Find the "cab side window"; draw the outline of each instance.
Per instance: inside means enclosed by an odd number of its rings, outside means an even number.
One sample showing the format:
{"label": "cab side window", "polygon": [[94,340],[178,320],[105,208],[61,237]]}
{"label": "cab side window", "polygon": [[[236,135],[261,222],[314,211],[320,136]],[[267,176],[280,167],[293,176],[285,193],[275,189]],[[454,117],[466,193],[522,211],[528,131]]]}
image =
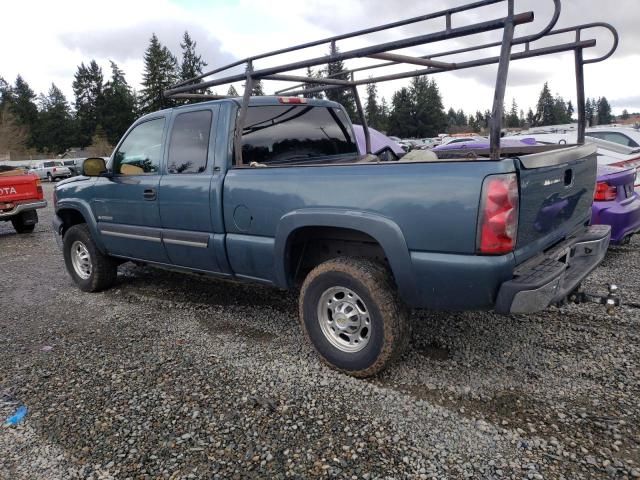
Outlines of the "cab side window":
{"label": "cab side window", "polygon": [[170,139],[167,167],[170,174],[190,174],[201,173],[206,170],[212,118],[212,110],[197,111],[181,113],[175,118]]}
{"label": "cab side window", "polygon": [[138,125],[132,130],[119,147],[114,156],[113,170],[115,174],[124,175],[145,175],[156,174],[159,172],[162,155],[162,137],[165,121],[164,117],[147,121]]}

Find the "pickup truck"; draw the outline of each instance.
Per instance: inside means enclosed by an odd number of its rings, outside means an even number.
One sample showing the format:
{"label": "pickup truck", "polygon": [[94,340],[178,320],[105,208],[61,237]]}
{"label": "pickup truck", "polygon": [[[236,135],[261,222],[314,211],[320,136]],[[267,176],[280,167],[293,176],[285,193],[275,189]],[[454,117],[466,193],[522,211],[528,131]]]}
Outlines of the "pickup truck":
{"label": "pickup truck", "polygon": [[12,167],[0,166],[0,221],[10,221],[18,234],[31,233],[38,221],[37,209],[46,207],[47,203],[44,196],[40,179],[34,175]]}
{"label": "pickup truck", "polygon": [[39,176],[39,178],[48,180],[50,182],[60,179],[64,179],[73,176],[73,174],[69,167],[65,166],[62,161],[43,161],[30,171]]}
{"label": "pickup truck", "polygon": [[[401,353],[409,340],[411,308],[443,310],[494,310],[503,314],[536,312],[566,299],[604,258],[610,239],[609,226],[589,226],[596,179],[596,147],[592,145],[554,145],[541,152],[492,160],[484,158],[425,161],[386,161],[359,153],[354,130],[343,107],[332,101],[294,97],[250,97],[241,133],[235,131],[242,98],[230,98],[187,105],[149,114],[133,123],[107,162],[99,158],[85,160],[83,175],[60,182],[54,190],[55,217],[53,223],[69,275],[83,292],[104,290],[116,282],[118,264],[127,261],[299,291],[299,313],[304,333],[326,363],[356,377],[377,373]],[[242,165],[233,162],[236,132],[241,140]]]}

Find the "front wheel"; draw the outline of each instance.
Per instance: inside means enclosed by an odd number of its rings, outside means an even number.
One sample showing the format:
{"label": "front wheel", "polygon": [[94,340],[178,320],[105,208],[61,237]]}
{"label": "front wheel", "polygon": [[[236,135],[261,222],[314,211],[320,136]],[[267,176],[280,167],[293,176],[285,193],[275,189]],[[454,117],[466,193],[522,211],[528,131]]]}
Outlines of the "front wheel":
{"label": "front wheel", "polygon": [[383,266],[367,259],[351,258],[336,258],[323,263],[309,273],[302,286],[299,302],[300,317],[306,337],[325,363],[352,376],[365,377],[377,374],[406,349],[410,335],[409,311],[399,299],[389,270]]}
{"label": "front wheel", "polygon": [[87,292],[96,292],[109,288],[115,283],[117,276],[117,263],[115,259],[101,253],[95,243],[86,224],[73,225],[65,234],[63,241],[63,251],[66,268],[70,275],[81,290]]}

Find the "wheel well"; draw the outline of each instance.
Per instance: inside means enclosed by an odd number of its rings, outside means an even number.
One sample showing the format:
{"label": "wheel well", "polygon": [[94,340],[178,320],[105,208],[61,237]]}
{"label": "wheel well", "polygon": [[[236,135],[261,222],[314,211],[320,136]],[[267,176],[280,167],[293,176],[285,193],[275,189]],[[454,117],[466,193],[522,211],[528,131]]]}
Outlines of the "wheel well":
{"label": "wheel well", "polygon": [[316,266],[330,259],[342,256],[368,258],[387,265],[388,263],[384,250],[377,240],[365,233],[360,231],[346,228],[328,227],[303,227],[293,232],[287,241],[286,260],[286,268],[287,280],[290,285],[296,286],[300,285],[308,273]]}
{"label": "wheel well", "polygon": [[86,223],[86,221],[82,214],[78,210],[70,209],[58,210],[57,214],[63,222],[62,231],[62,235],[71,227],[78,224]]}

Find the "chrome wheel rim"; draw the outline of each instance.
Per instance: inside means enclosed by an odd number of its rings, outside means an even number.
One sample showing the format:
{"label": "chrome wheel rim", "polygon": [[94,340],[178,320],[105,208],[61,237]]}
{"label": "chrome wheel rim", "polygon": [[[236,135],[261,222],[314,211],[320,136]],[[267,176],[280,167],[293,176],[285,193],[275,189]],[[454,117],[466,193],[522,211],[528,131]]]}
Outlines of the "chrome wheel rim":
{"label": "chrome wheel rim", "polygon": [[344,287],[333,287],[328,289],[322,294],[318,303],[317,314],[321,329],[326,339],[335,347],[341,351],[349,353],[355,353],[365,348],[371,337],[371,321],[368,309],[363,300],[353,291]]}
{"label": "chrome wheel rim", "polygon": [[77,275],[84,280],[88,279],[91,275],[92,271],[92,264],[90,255],[85,245],[79,241],[74,241],[71,247],[71,259],[74,270]]}

